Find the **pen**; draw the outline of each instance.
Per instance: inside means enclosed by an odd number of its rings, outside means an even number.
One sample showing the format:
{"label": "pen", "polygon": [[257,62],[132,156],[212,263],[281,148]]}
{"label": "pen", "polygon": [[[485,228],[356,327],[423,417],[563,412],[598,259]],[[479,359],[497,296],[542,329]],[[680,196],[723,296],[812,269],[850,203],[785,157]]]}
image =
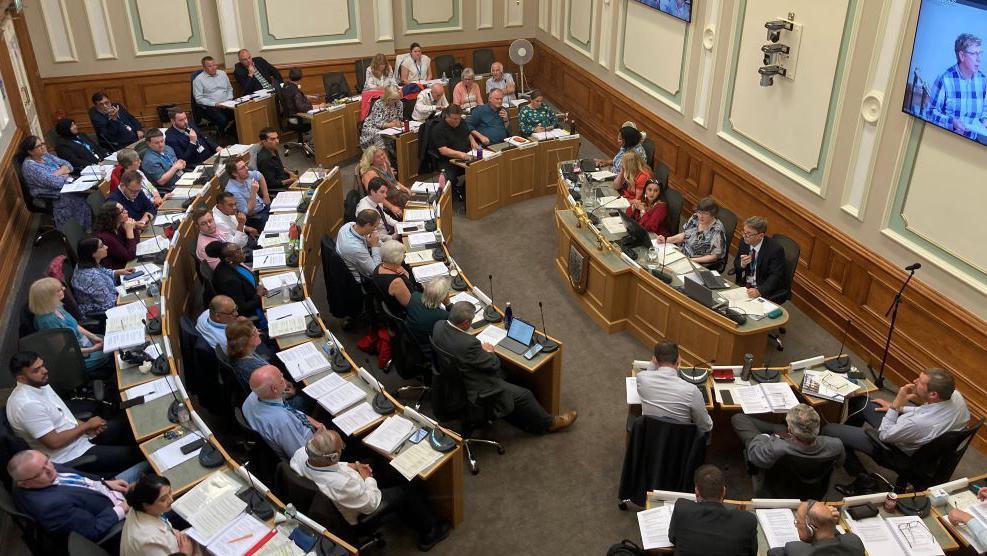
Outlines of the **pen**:
{"label": "pen", "polygon": [[292,316],[291,314],[287,314],[276,318],[275,320],[280,320]]}
{"label": "pen", "polygon": [[246,534],[239,537],[234,538],[227,541],[227,544],[233,544],[250,538],[254,535],[250,534]]}

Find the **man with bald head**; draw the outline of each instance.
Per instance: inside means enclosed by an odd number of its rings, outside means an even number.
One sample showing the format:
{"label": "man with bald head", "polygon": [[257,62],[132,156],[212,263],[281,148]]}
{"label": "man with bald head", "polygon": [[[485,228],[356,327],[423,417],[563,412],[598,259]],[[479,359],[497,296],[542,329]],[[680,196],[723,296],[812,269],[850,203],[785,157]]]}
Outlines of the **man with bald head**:
{"label": "man with bald head", "polygon": [[434,83],[427,91],[423,91],[418,95],[412,117],[416,121],[424,121],[440,110],[445,109],[449,104],[444,92],[444,87],[442,83]]}
{"label": "man with bald head", "polygon": [[211,300],[209,306],[198,318],[196,324],[196,331],[201,335],[211,348],[215,349],[216,345],[220,345],[225,353],[227,345],[226,327],[239,316],[235,302],[227,295],[216,295]]}
{"label": "man with bald head", "polygon": [[249,94],[264,89],[273,91],[277,83],[284,81],[279,71],[262,57],[253,57],[248,49],[241,49],[238,53],[238,61],[234,67],[233,75],[239,84],[243,94]]}
{"label": "man with bald head", "polygon": [[774,548],[768,552],[769,556],[806,556],[816,554],[831,556],[864,556],[864,547],[859,537],[853,533],[840,534],[836,528],[839,518],[839,511],[835,508],[814,500],[808,500],[800,504],[795,513],[795,525],[801,540],[788,542],[784,547]]}
{"label": "man with bald head", "polygon": [[316,431],[325,429],[325,425],[286,403],[284,397],[294,391],[277,367],[269,364],[252,371],[249,382],[251,393],[242,404],[243,415],[251,429],[260,434],[281,459],[288,460],[312,435]]}
{"label": "man with bald head", "polygon": [[504,102],[509,102],[516,99],[515,92],[515,83],[510,73],[505,73],[502,62],[494,62],[491,66],[491,74],[487,79],[485,85],[486,90],[485,93],[489,96],[492,90],[499,89],[503,91],[504,95]]}

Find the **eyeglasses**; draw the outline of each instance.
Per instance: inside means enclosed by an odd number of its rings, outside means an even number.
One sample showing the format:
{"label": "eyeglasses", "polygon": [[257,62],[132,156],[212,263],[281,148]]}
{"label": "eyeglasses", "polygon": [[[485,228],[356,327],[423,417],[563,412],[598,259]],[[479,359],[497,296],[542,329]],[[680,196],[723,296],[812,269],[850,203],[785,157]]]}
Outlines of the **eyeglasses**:
{"label": "eyeglasses", "polygon": [[237,309],[233,309],[232,311],[228,312],[221,311],[217,311],[217,314],[222,315],[224,315],[235,316],[239,314]]}
{"label": "eyeglasses", "polygon": [[963,50],[962,52],[972,57],[981,58],[982,56],[982,51],[973,51]]}
{"label": "eyeglasses", "polygon": [[761,234],[761,232],[749,232],[745,231],[743,232],[742,233],[742,237],[747,238],[755,237],[756,236]]}

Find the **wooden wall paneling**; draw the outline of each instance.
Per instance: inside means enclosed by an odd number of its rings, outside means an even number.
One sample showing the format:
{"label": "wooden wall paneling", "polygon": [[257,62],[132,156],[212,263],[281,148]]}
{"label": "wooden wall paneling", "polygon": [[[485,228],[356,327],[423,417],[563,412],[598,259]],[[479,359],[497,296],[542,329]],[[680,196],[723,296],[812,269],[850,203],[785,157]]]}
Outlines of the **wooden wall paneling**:
{"label": "wooden wall paneling", "polygon": [[539,149],[535,147],[522,150],[518,149],[516,153],[511,153],[507,175],[507,180],[504,184],[505,201],[508,202],[533,197],[536,192],[535,188],[539,186],[539,193],[543,190],[537,182],[541,181],[536,170]]}

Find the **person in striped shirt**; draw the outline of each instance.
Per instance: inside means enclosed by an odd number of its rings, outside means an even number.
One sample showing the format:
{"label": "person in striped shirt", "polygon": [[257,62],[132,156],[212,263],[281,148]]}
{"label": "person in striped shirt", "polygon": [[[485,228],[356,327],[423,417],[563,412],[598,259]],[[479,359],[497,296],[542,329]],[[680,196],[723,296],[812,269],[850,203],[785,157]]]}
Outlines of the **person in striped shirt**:
{"label": "person in striped shirt", "polygon": [[977,140],[980,133],[970,127],[987,125],[987,77],[979,70],[982,57],[982,39],[969,33],[963,33],[958,36],[954,44],[957,64],[949,68],[936,79],[930,91],[931,101],[925,112],[925,118],[932,123],[972,139]]}

